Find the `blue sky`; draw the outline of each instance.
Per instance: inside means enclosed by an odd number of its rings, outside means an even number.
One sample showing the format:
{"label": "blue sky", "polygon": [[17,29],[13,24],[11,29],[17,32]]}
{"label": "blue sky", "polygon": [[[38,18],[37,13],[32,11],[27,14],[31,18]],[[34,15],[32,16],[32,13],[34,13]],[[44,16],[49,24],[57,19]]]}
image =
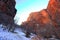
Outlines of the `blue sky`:
{"label": "blue sky", "polygon": [[31,12],[39,11],[43,9],[47,8],[47,7],[49,0],[16,0],[16,7],[15,7],[17,10],[17,15],[16,13],[15,19],[17,23],[17,24],[21,24],[22,22],[26,21],[28,17]]}

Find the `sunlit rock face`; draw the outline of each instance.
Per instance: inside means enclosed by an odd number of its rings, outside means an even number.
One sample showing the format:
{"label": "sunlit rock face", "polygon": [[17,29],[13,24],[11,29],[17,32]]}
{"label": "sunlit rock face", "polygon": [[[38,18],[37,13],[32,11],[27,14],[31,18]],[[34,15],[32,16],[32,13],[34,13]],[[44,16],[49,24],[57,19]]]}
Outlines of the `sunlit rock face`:
{"label": "sunlit rock face", "polygon": [[44,36],[48,37],[53,35],[57,37],[58,38],[60,38],[60,30],[59,32],[60,28],[60,0],[50,0],[47,8],[48,9],[44,9],[38,12],[32,12],[29,16],[27,20],[28,21],[26,21],[22,23],[22,27],[28,31],[36,34],[44,37]]}
{"label": "sunlit rock face", "polygon": [[16,13],[15,4],[16,4],[15,0],[1,0],[0,3],[0,11],[12,17],[14,17]]}
{"label": "sunlit rock face", "polygon": [[54,25],[56,28],[55,27],[56,31],[56,32],[60,39],[60,30],[59,32],[60,28],[60,0],[50,0],[48,5],[47,10],[50,16],[51,16],[51,20],[52,20]]}
{"label": "sunlit rock face", "polygon": [[15,4],[16,4],[15,0],[0,0],[0,23],[8,23],[6,24],[11,23],[12,23],[17,10],[15,8]]}
{"label": "sunlit rock face", "polygon": [[48,5],[47,9],[51,17],[52,21],[54,21],[54,23],[57,23],[55,24],[60,25],[60,0],[51,0]]}
{"label": "sunlit rock face", "polygon": [[33,21],[34,20],[38,22],[36,23],[41,23],[45,24],[51,22],[50,17],[46,9],[43,9],[45,10],[41,10],[40,12],[32,12],[28,18],[27,21]]}
{"label": "sunlit rock face", "polygon": [[[32,12],[28,18],[26,22],[22,23],[23,27],[24,28],[29,32],[42,36],[47,36],[47,37],[51,35],[53,35],[54,32],[52,31],[54,30],[53,27],[52,22],[46,9],[43,10],[38,12]],[[48,31],[47,32],[47,30],[48,30]]]}

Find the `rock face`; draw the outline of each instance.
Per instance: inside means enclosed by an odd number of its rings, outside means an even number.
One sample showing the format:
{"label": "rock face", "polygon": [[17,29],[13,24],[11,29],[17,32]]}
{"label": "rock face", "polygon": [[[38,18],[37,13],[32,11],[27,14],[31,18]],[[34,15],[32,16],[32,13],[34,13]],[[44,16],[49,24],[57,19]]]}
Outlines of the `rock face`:
{"label": "rock face", "polygon": [[48,5],[47,10],[50,16],[51,16],[51,20],[53,21],[53,26],[54,24],[55,30],[60,39],[60,30],[59,32],[60,28],[60,0],[50,0],[49,4]]}
{"label": "rock face", "polygon": [[9,23],[13,22],[13,20],[17,10],[15,8],[15,4],[16,4],[15,0],[0,0],[0,23],[2,23],[3,22],[8,24]]}
{"label": "rock face", "polygon": [[[27,30],[29,32],[42,36],[47,36],[47,37],[51,35],[53,35],[54,31],[53,33],[54,29],[52,28],[54,28],[52,22],[48,13],[46,9],[43,10],[39,12],[32,12],[28,18],[26,22],[22,23],[22,25],[26,31]],[[48,30],[48,31],[47,32],[47,30]]]}
{"label": "rock face", "polygon": [[55,22],[53,23],[58,23],[55,25],[60,25],[60,0],[51,0],[48,5],[47,9],[49,13],[49,14],[51,17],[51,19]]}
{"label": "rock face", "polygon": [[16,4],[15,0],[1,0],[0,3],[0,11],[12,17],[14,17],[16,13],[15,4]]}
{"label": "rock face", "polygon": [[6,26],[6,28],[9,24],[9,29],[8,27],[9,30],[8,31],[12,29],[13,27],[14,29],[14,17],[16,13],[17,10],[15,8],[15,4],[16,4],[15,0],[0,0],[0,24],[2,24]]}
{"label": "rock face", "polygon": [[57,37],[58,38],[60,38],[60,30],[59,32],[60,28],[60,0],[50,0],[48,5],[47,9],[44,9],[38,12],[32,12],[28,18],[27,21],[23,22],[21,26],[25,29],[27,30],[25,31],[31,32],[44,37],[47,36],[45,37],[49,37],[53,35]]}

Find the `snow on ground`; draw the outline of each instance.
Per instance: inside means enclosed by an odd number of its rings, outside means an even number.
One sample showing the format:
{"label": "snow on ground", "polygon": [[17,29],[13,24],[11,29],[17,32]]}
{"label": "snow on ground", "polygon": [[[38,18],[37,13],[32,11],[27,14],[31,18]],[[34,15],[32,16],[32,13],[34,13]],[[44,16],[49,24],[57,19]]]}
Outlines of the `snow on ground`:
{"label": "snow on ground", "polygon": [[22,30],[17,28],[17,29],[14,31],[18,33],[13,33],[9,32],[6,30],[4,30],[4,32],[2,27],[1,29],[2,25],[0,25],[0,40],[31,40],[31,38],[26,38],[24,32],[23,34]]}
{"label": "snow on ground", "polygon": [[[3,31],[2,25],[0,25],[0,40],[31,40],[31,37],[33,40],[38,40],[35,38],[36,35],[32,34],[30,35],[30,38],[25,37],[25,35],[20,28],[16,28],[15,32],[17,32],[17,33],[11,33],[11,32],[9,32],[6,30]],[[59,40],[55,38],[49,38],[49,40]],[[45,40],[45,39],[42,38],[41,40]],[[48,40],[46,39],[46,40]],[[34,37],[34,38],[33,37]]]}

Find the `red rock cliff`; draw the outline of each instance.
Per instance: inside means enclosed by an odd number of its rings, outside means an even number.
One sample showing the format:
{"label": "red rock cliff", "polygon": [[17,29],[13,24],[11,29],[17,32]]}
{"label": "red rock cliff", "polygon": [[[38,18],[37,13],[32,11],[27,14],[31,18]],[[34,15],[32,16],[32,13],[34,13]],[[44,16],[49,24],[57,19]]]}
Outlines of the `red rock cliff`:
{"label": "red rock cliff", "polygon": [[49,5],[48,3],[47,11],[48,11],[50,16],[51,16],[52,21],[54,21],[54,23],[57,23],[55,24],[60,25],[60,0],[50,0]]}
{"label": "red rock cliff", "polygon": [[[43,36],[48,36],[46,37],[53,35],[54,35],[59,38],[60,38],[60,30],[59,32],[60,28],[60,0],[50,0],[47,8],[48,9],[44,9],[38,12],[32,12],[29,16],[26,22],[22,23],[23,27],[25,27],[26,30],[30,32],[30,31],[36,33],[36,34],[41,36],[42,35]],[[56,29],[56,27],[57,27],[57,28]],[[41,34],[41,35],[40,35],[40,34]]]}
{"label": "red rock cliff", "polygon": [[0,11],[3,12],[8,15],[12,17],[14,17],[16,13],[15,4],[16,4],[15,0],[1,0],[0,3]]}

